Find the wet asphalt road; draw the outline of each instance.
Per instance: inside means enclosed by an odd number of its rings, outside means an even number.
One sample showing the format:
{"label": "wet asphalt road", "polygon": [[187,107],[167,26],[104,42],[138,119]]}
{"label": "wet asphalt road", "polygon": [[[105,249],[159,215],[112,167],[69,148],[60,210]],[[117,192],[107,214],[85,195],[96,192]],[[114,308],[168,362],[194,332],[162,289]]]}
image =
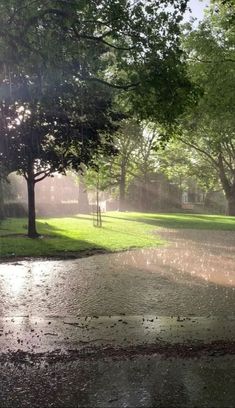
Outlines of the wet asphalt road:
{"label": "wet asphalt road", "polygon": [[[173,242],[166,247],[108,255],[99,255],[84,259],[60,261],[23,261],[0,264],[0,309],[2,318],[0,328],[0,407],[107,407],[207,407],[234,407],[235,395],[235,363],[233,346],[214,352],[213,340],[233,343],[235,338],[234,322],[235,300],[235,232],[199,231],[168,231],[161,232],[163,236]],[[160,352],[161,344],[171,344],[175,337],[180,344],[191,344],[198,338],[208,345],[206,352],[176,356],[177,352],[169,355]],[[153,349],[151,353],[118,354],[119,348],[135,347],[146,342],[150,346],[159,344],[159,350]],[[143,330],[143,319],[146,314],[156,317],[169,316],[162,321],[161,331],[148,327]],[[139,327],[137,321],[142,321],[141,329],[131,329],[129,322],[136,315],[140,316],[132,327]],[[80,349],[84,353],[68,360],[67,352]],[[93,328],[89,316],[104,316],[104,320],[92,319],[96,322]],[[115,348],[115,355],[104,355],[110,345]],[[87,347],[96,349],[96,355],[87,354]],[[192,316],[204,317],[199,324]],[[54,360],[49,357],[56,351],[59,356]],[[125,330],[118,334],[118,323]],[[128,324],[117,321],[127,319]],[[76,320],[81,317],[83,325]],[[188,321],[181,320],[184,315]],[[171,316],[180,316],[172,320]]]}
{"label": "wet asphalt road", "polygon": [[141,356],[134,358],[124,358],[118,359],[110,358],[78,360],[65,363],[58,362],[49,366],[35,365],[9,365],[1,367],[0,380],[1,408],[28,407],[46,408],[81,407],[127,407],[192,408],[234,408],[235,370],[235,359],[227,356],[214,358],[210,357],[202,357],[198,359],[189,359],[167,358],[160,356]]}
{"label": "wet asphalt road", "polygon": [[229,232],[186,230],[171,231],[167,230],[162,232],[163,237],[173,241],[170,245],[155,249],[140,250],[114,254],[98,255],[83,259],[59,261],[21,261],[14,263],[0,264],[0,315],[15,316],[27,315],[32,316],[67,316],[118,315],[122,313],[129,315],[154,314],[166,316],[172,315],[217,316],[223,316],[234,315],[235,307],[235,232]]}

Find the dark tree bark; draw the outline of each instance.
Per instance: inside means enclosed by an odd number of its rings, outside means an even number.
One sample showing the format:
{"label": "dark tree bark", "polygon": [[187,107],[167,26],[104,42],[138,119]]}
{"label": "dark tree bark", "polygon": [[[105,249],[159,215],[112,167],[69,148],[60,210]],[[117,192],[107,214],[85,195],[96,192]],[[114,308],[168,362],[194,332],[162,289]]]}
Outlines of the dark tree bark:
{"label": "dark tree bark", "polygon": [[4,195],[2,181],[0,178],[0,220],[4,219],[5,218],[4,203],[4,198],[3,193]]}
{"label": "dark tree bark", "polygon": [[35,180],[34,175],[33,166],[34,165],[30,166],[26,180],[27,181],[28,199],[28,237],[31,238],[36,238],[40,235],[37,233],[36,226],[36,219],[35,198]]}
{"label": "dark tree bark", "polygon": [[235,216],[235,193],[229,197],[227,197],[227,207],[228,211],[227,212],[229,216]]}
{"label": "dark tree bark", "polygon": [[148,194],[146,183],[144,180],[141,185],[141,211],[145,212],[146,211],[149,209]]}
{"label": "dark tree bark", "polygon": [[90,214],[90,209],[88,197],[87,190],[82,180],[80,178],[79,181],[79,186],[78,205],[78,213],[83,214]]}
{"label": "dark tree bark", "polygon": [[149,210],[149,205],[150,207],[148,188],[149,180],[148,173],[148,169],[147,165],[145,165],[141,179],[140,188],[140,195],[141,211],[143,211],[144,212]]}
{"label": "dark tree bark", "polygon": [[125,207],[126,191],[126,168],[125,163],[126,162],[122,161],[121,168],[121,172],[119,186],[119,211],[125,211]]}
{"label": "dark tree bark", "polygon": [[223,161],[222,154],[220,153],[218,157],[218,164],[219,174],[221,182],[227,201],[227,215],[231,216],[235,216],[235,177],[233,177],[233,181],[229,181],[228,177],[226,175],[225,169]]}

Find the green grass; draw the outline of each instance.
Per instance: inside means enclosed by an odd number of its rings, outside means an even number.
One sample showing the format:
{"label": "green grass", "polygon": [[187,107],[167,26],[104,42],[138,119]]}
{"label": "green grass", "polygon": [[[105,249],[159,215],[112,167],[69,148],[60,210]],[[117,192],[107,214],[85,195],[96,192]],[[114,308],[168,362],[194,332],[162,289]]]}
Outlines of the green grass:
{"label": "green grass", "polygon": [[[189,214],[179,213],[160,214],[142,213],[114,213],[116,218],[124,220],[140,222],[154,226],[158,227],[178,229],[178,228],[195,229],[202,229],[231,231],[235,231],[235,217],[224,216],[220,215]],[[112,217],[112,214],[108,215]]]}
{"label": "green grass", "polygon": [[105,251],[116,251],[134,248],[154,247],[165,243],[159,236],[153,233],[160,227],[173,228],[211,229],[224,230],[235,230],[235,217],[182,214],[155,214],[133,213],[123,213],[111,212],[103,216],[103,226],[101,229],[94,227],[91,216],[79,216],[63,218],[55,218],[39,219],[37,223],[38,231],[44,237],[41,239],[33,240],[25,237],[27,219],[9,219],[2,222],[0,226],[0,257],[29,256],[35,257],[44,256],[68,255],[72,253],[77,253],[83,251],[91,251],[99,249]]}

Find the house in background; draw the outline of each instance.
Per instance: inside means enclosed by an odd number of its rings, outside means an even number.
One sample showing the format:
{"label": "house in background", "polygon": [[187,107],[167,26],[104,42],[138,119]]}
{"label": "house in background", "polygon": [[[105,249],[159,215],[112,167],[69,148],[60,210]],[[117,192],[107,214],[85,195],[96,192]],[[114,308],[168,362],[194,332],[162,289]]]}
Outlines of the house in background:
{"label": "house in background", "polygon": [[145,211],[149,212],[186,211],[202,213],[204,212],[226,214],[226,201],[222,191],[204,191],[198,186],[196,182],[190,179],[184,183],[184,187],[180,188],[178,184],[168,180],[163,174],[159,173],[150,176],[148,181],[145,183],[140,179],[134,179],[129,188],[127,194],[127,199],[126,210],[132,210]]}
{"label": "house in background", "polygon": [[[162,173],[156,173],[151,175],[145,183],[139,178],[134,179],[128,188],[124,210],[129,211],[158,212],[176,212],[181,211],[199,213],[207,212],[226,214],[226,202],[222,191],[213,191],[205,192],[199,188],[195,182],[190,181],[184,184],[183,190],[175,183],[171,182]],[[82,181],[72,175],[65,176],[57,174],[53,177],[49,177],[40,182],[36,186],[36,211],[38,216],[64,216],[75,215],[79,213],[87,214],[91,213],[96,206],[96,191],[87,191]],[[5,203],[6,211],[6,216],[26,216],[27,212],[27,194],[26,181],[21,177],[13,174],[9,177],[11,184],[12,194],[9,195]],[[99,204],[102,212],[119,210],[119,201],[115,196],[115,192],[106,191],[104,192],[99,192]]]}
{"label": "house in background", "polygon": [[[83,199],[81,192],[79,193],[79,185],[78,180],[74,177],[69,175],[67,176],[57,174],[52,177],[48,177],[42,181],[36,184],[35,192],[36,198],[36,212],[38,216],[56,216],[77,214],[79,211],[79,196]],[[27,187],[24,178],[15,174],[10,174],[9,179],[11,184],[11,188],[13,193],[11,198],[7,201],[6,205],[9,209],[12,208],[18,214],[24,214],[27,210]],[[8,211],[8,216],[15,216],[11,214],[11,210]]]}

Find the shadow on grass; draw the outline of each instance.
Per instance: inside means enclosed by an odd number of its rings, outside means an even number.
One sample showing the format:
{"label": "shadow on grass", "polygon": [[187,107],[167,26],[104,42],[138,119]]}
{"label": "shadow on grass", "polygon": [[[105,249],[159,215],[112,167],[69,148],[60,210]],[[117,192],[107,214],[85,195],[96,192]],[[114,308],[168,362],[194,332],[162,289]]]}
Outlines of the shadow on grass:
{"label": "shadow on grass", "polygon": [[[89,216],[90,215],[84,216],[82,214],[78,214],[78,215],[71,216],[68,218],[73,218],[77,220],[86,221],[90,221],[92,224],[93,226],[93,220],[96,220],[96,215],[94,218],[92,214]],[[102,220],[102,224],[105,224],[110,223],[112,222],[106,219],[106,216],[103,212],[101,215]]]}
{"label": "shadow on grass", "polygon": [[50,225],[46,222],[42,221],[37,221],[38,230],[41,235],[39,238],[35,239],[28,238],[25,232],[18,233],[12,232],[0,236],[0,258],[3,260],[7,258],[37,257],[60,258],[64,259],[69,258],[76,258],[89,256],[100,253],[109,253],[110,251],[105,247],[89,241],[70,237],[65,234],[65,229],[58,228]]}
{"label": "shadow on grass", "polygon": [[92,213],[88,214],[76,213],[78,214],[63,214],[59,215],[55,214],[49,215],[38,215],[38,219],[42,220],[51,219],[62,219],[71,218],[69,219],[76,218],[80,218],[81,220],[85,220],[92,221],[93,214]]}
{"label": "shadow on grass", "polygon": [[121,216],[106,215],[105,217],[109,218],[118,219],[131,222],[139,222],[163,228],[184,229],[193,229],[226,230],[235,230],[235,217],[226,217],[201,215],[175,214],[148,214],[139,216],[132,213],[125,216],[124,214]]}
{"label": "shadow on grass", "polygon": [[[40,217],[40,219],[46,222],[47,219],[49,218],[64,219],[66,218],[79,220],[84,221],[90,221],[92,226],[93,224],[93,219],[96,219],[96,214],[94,217],[92,213],[90,214],[82,214],[70,215],[64,216],[46,217]],[[110,221],[106,220],[105,217],[105,213],[103,213],[101,214],[102,220],[102,222],[106,223],[110,223]]]}

